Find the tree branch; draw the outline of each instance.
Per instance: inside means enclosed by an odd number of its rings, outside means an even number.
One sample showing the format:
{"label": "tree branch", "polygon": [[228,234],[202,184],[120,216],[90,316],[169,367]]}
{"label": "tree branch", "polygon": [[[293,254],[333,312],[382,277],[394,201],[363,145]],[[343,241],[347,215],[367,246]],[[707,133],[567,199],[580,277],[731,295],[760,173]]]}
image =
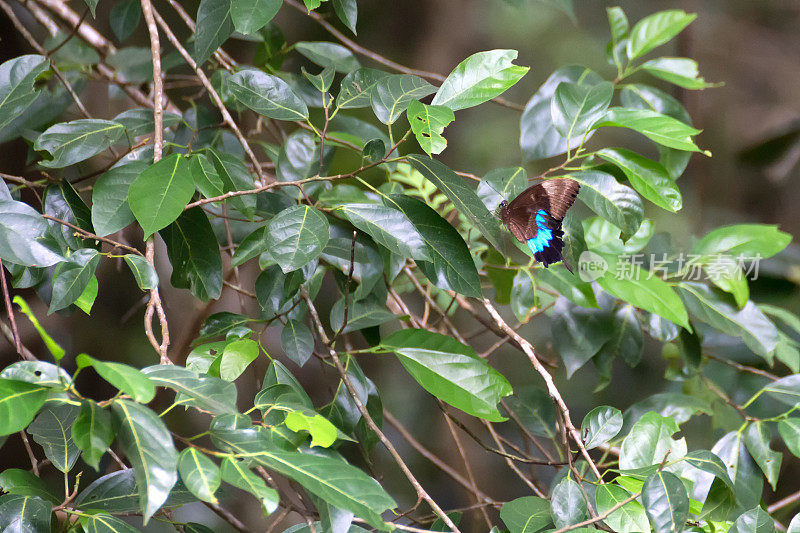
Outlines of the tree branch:
{"label": "tree branch", "polygon": [[484,298],[483,302],[484,306],[500,328],[520,345],[536,370],[545,382],[548,391],[551,397],[556,403],[563,416],[566,430],[576,444],[600,483],[603,483],[602,476],[585,447],[579,432],[572,423],[568,409],[550,374],[538,359],[531,344],[523,338],[507,324],[488,299]]}

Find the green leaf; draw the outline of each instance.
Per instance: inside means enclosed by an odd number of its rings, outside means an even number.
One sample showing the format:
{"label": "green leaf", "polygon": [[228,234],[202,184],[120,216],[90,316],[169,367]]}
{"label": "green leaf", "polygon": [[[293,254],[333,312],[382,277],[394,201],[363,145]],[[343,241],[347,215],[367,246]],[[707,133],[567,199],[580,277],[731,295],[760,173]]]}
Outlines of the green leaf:
{"label": "green leaf", "polygon": [[114,4],[111,9],[109,16],[109,24],[113,32],[119,41],[124,41],[136,30],[140,22],[142,13],[140,3],[136,0],[123,0]]}
{"label": "green leaf", "polygon": [[173,444],[171,435],[161,419],[147,407],[125,400],[115,400],[112,404],[113,411],[120,424],[119,440],[121,448],[131,463],[135,472],[139,493],[140,507],[145,525],[167,499],[170,491],[177,481],[177,452]]}
{"label": "green leaf", "polygon": [[614,177],[604,172],[594,171],[580,171],[571,173],[569,177],[580,183],[581,187],[578,197],[591,209],[600,216],[615,225],[627,235],[634,235],[641,225],[643,217],[643,208],[641,200],[634,190],[624,185],[618,183]]}
{"label": "green leaf", "polygon": [[381,79],[389,75],[385,72],[379,70],[367,68],[361,68],[349,73],[342,79],[339,93],[336,100],[337,107],[341,109],[370,107],[371,102],[371,95],[374,87]]}
{"label": "green leaf", "polygon": [[499,221],[491,215],[474,190],[465,184],[465,179],[460,177],[448,167],[442,163],[425,156],[413,154],[405,157],[409,163],[428,180],[434,184],[441,192],[445,194],[457,209],[468,218],[487,240],[497,249],[501,251],[505,249],[502,245],[502,236]]}
{"label": "green leaf", "polygon": [[246,35],[253,34],[270,22],[278,12],[282,4],[282,0],[231,0],[230,5],[230,12],[232,20],[236,30],[241,33]]}
{"label": "green leaf", "polygon": [[39,162],[43,166],[53,168],[63,168],[88,159],[100,153],[120,140],[126,130],[122,124],[112,121],[96,119],[81,119],[70,122],[55,124],[49,128],[37,138],[33,148],[38,151],[47,151],[52,155],[52,159]]}
{"label": "green leaf", "polygon": [[136,179],[148,166],[145,161],[135,161],[122,165],[116,165],[101,175],[95,182],[92,189],[92,200],[91,217],[95,232],[98,236],[105,236],[117,232],[132,223],[135,219],[128,203],[128,193],[131,185]]}
{"label": "green leaf", "polygon": [[[300,67],[304,77],[310,82],[313,87],[322,93],[326,93],[330,87],[335,77],[335,70],[331,67],[324,68],[320,73],[315,75],[310,73],[303,67]],[[327,98],[327,95],[322,97]]]}
{"label": "green leaf", "polygon": [[56,495],[50,488],[45,481],[28,471],[14,468],[7,468],[0,475],[0,489],[4,492],[15,495],[22,496],[36,496],[55,505],[57,505],[63,501],[63,496]]}
{"label": "green leaf", "polygon": [[99,462],[110,446],[115,436],[115,429],[112,424],[112,417],[108,410],[100,408],[98,404],[88,398],[81,401],[80,413],[76,417],[72,426],[72,439],[77,447],[81,450],[83,460],[99,472]]}
{"label": "green leaf", "polygon": [[155,388],[150,379],[139,370],[126,364],[100,361],[85,354],[79,354],[75,361],[79,368],[90,366],[104,379],[112,385],[138,402],[148,403],[155,397]]}
{"label": "green leaf", "polygon": [[196,27],[194,37],[194,49],[193,56],[198,65],[202,65],[230,36],[234,30],[234,26],[231,16],[231,0],[201,0],[196,17]]}
{"label": "green leaf", "polygon": [[432,262],[418,261],[417,263],[423,272],[437,287],[452,290],[471,297],[481,297],[480,280],[472,257],[460,234],[435,211],[424,203],[409,196],[396,194],[384,198],[386,205],[400,209],[412,222],[428,246],[428,253],[432,258]]}
{"label": "green leaf", "polygon": [[495,212],[502,200],[510,201],[526,189],[529,185],[526,170],[521,167],[513,167],[511,168],[505,168],[495,169],[487,173],[480,182],[477,188],[477,194],[491,214]]}
{"label": "green leaf", "polygon": [[[330,265],[341,270],[343,274],[349,275],[351,260],[351,251],[353,259],[353,278],[359,285],[353,293],[354,299],[362,299],[369,294],[383,275],[383,263],[376,249],[364,239],[357,236],[354,249],[352,237],[338,237],[329,240],[320,257]],[[287,298],[294,293],[287,289]],[[351,289],[343,287],[343,291]]]}
{"label": "green leaf", "polygon": [[229,77],[230,90],[239,102],[261,115],[278,120],[305,120],[308,116],[308,109],[305,103],[296,95],[288,84],[280,78],[255,70],[242,70]]}
{"label": "green leaf", "polygon": [[187,487],[198,499],[211,503],[219,503],[214,494],[221,484],[221,477],[219,469],[213,461],[193,447],[188,447],[182,451],[178,457],[178,469],[181,478]]}
{"label": "green leaf", "polygon": [[25,203],[11,200],[0,200],[0,258],[8,262],[26,266],[47,267],[66,260],[57,253],[42,243],[42,238],[47,231],[48,227],[47,221],[36,211]]}
{"label": "green leaf", "polygon": [[299,411],[292,411],[286,416],[285,423],[288,429],[295,432],[306,431],[311,435],[310,447],[319,446],[324,448],[328,448],[336,441],[337,435],[337,429],[329,420],[318,414],[309,415]]}
{"label": "green leaf", "polygon": [[429,261],[431,258],[428,252],[428,247],[423,238],[410,220],[402,211],[378,204],[356,203],[349,203],[341,206],[340,211],[354,226],[372,237],[375,242],[385,247],[393,253],[412,259]]}
{"label": "green leaf", "polygon": [[[58,184],[51,184],[45,189],[43,203],[43,212],[58,219],[68,222],[90,232],[94,232],[91,221],[91,216],[89,208],[71,185],[65,179]],[[82,239],[76,235],[76,230],[49,219],[48,223],[51,227],[51,233],[63,248],[78,249],[86,247],[90,248],[97,247],[96,241],[89,239]]]}
{"label": "green leaf", "polygon": [[512,63],[519,53],[515,50],[492,50],[474,54],[465,59],[450,73],[436,93],[432,101],[432,105],[446,106],[454,111],[478,105],[500,95],[520,80],[528,72],[529,67],[517,66]]}
{"label": "green leaf", "polygon": [[144,368],[142,372],[156,385],[168,387],[180,393],[175,402],[185,405],[198,408],[216,415],[235,413],[237,392],[235,385],[215,377],[201,375],[188,369],[173,365],[157,365]]}
{"label": "green leaf", "polygon": [[792,519],[787,529],[787,533],[796,533],[800,532],[800,513],[797,513]]}
{"label": "green leaf", "polygon": [[219,298],[222,288],[222,261],[217,240],[207,216],[199,206],[186,211],[174,222],[159,232],[166,245],[169,259],[173,269],[171,280],[173,286],[179,288],[189,288],[194,296],[204,301]]}
{"label": "green leaf", "polygon": [[53,356],[56,361],[60,361],[65,356],[65,351],[46,331],[40,324],[38,320],[31,310],[27,303],[21,296],[17,295],[13,297],[13,303],[17,304],[23,314],[25,314],[39,334],[45,345]]}
{"label": "green leaf", "polygon": [[531,496],[527,496],[510,501],[503,504],[500,511],[500,516],[510,533],[535,533],[551,523],[550,508],[550,503],[547,499]]}
{"label": "green leaf", "polygon": [[436,88],[420,77],[406,74],[397,74],[384,76],[377,80],[373,87],[371,97],[371,105],[376,116],[383,124],[393,124],[409,106],[412,101],[418,100],[435,92]]}
{"label": "green leaf", "polygon": [[271,513],[276,510],[279,502],[279,494],[272,488],[267,486],[264,480],[244,466],[243,462],[237,460],[226,456],[222,461],[221,466],[221,472],[222,480],[230,484],[248,492],[259,498],[266,513]]}
{"label": "green leaf", "polygon": [[79,250],[71,255],[67,261],[58,265],[55,270],[54,275],[51,300],[48,315],[72,304],[80,297],[91,281],[99,264],[101,256],[96,250],[87,248]]}
{"label": "green leaf", "polygon": [[51,531],[51,504],[35,496],[20,496],[7,494],[0,497],[0,531],[7,532],[46,532]]}
{"label": "green leaf", "polygon": [[597,309],[582,309],[574,308],[565,304],[557,304],[554,313],[554,319],[551,324],[551,334],[555,350],[564,362],[566,372],[568,379],[596,354],[600,349],[611,337],[610,320],[606,313]]}
{"label": "green leaf", "polygon": [[381,349],[394,352],[408,372],[430,393],[449,404],[469,414],[495,422],[505,420],[496,407],[499,401],[513,392],[511,386],[505,378],[476,355],[472,348],[444,335],[420,329],[408,329],[395,332],[381,342]]}
{"label": "green leaf", "polygon": [[447,142],[441,135],[445,127],[455,120],[454,112],[446,106],[427,105],[414,100],[409,104],[407,112],[408,120],[420,146],[428,155],[439,154],[446,148]]}
{"label": "green leaf", "polygon": [[92,276],[88,284],[84,290],[75,301],[74,304],[88,315],[91,313],[91,309],[98,294],[99,286],[96,276]]}
{"label": "green leaf", "polygon": [[727,532],[730,533],[775,533],[777,530],[775,526],[775,520],[765,511],[759,505],[753,509],[747,511],[739,516]]}
{"label": "green leaf", "polygon": [[225,346],[220,363],[220,376],[223,380],[230,381],[236,380],[258,356],[259,352],[259,347],[257,343],[251,339],[241,339],[229,343]]}
{"label": "green leaf", "polygon": [[612,439],[618,434],[622,427],[623,421],[622,413],[618,409],[607,406],[598,406],[588,413],[584,419],[581,426],[581,433],[586,449],[592,449]]}
{"label": "green leaf", "polygon": [[130,269],[140,289],[145,290],[149,290],[158,286],[159,280],[158,275],[152,264],[147,261],[144,256],[133,254],[128,254],[123,256],[123,258]]}
{"label": "green leaf", "polygon": [[563,138],[569,140],[582,137],[603,115],[610,103],[613,95],[613,85],[609,82],[604,82],[594,85],[584,85],[568,82],[560,82],[556,88],[551,103],[551,113],[553,123],[556,129]]}
{"label": "green leaf", "polygon": [[80,454],[80,450],[73,441],[71,429],[72,425],[76,419],[80,410],[77,406],[66,404],[59,405],[46,405],[26,430],[43,449],[45,455],[57,469],[64,473],[69,472]]}
{"label": "green leaf", "polygon": [[[612,295],[622,299],[636,307],[649,311],[669,320],[691,331],[688,319],[688,315],[683,303],[671,286],[659,278],[642,271],[635,265],[627,265],[623,263],[614,263],[615,259],[609,256],[605,256],[609,262],[609,270],[601,277],[596,280],[604,290]],[[626,273],[630,276],[620,275]]]}
{"label": "green leaf", "polygon": [[357,17],[357,0],[332,0],[333,7],[336,14],[340,21],[351,30],[355,36],[357,33],[356,29]]}
{"label": "green leaf", "polygon": [[671,40],[696,18],[697,14],[688,14],[681,10],[666,10],[651,15],[639,21],[630,32],[630,37],[627,47],[627,54],[630,59],[634,59],[643,56],[651,50]]}
{"label": "green leaf", "polygon": [[63,389],[66,389],[72,377],[64,369],[53,364],[41,361],[18,361],[8,366],[0,372],[0,378],[10,380],[22,381],[33,384]]}
{"label": "green leaf", "polygon": [[614,312],[613,327],[614,331],[613,335],[607,344],[603,348],[604,352],[621,356],[624,361],[632,367],[637,365],[641,360],[644,348],[644,341],[641,324],[636,309],[630,305],[622,305]]}
{"label": "green leaf", "polygon": [[699,75],[697,62],[689,58],[675,57],[662,57],[645,62],[641,67],[649,73],[654,76],[677,85],[686,89],[703,89],[717,86],[717,84],[707,82]]}
{"label": "green leaf", "polygon": [[[611,513],[603,520],[613,531],[621,533],[650,533],[650,527],[645,510],[638,501],[632,500]],[[597,487],[595,495],[598,515],[605,515],[615,506],[629,498],[631,494],[621,487],[610,483],[606,483]]]}
{"label": "green leaf", "polygon": [[[699,397],[678,393],[668,393],[654,394],[636,403],[625,411],[624,417],[626,421],[626,426],[629,428],[632,422],[638,420],[648,412],[653,411],[664,417],[672,418],[679,425],[684,423],[697,413],[711,415],[713,411],[709,402]],[[623,433],[627,433],[630,429],[623,428]]]}
{"label": "green leaf", "polygon": [[621,7],[611,7],[606,9],[613,42],[618,42],[628,35],[629,27],[629,23],[627,17]]}
{"label": "green leaf", "polygon": [[81,515],[80,522],[86,533],[137,533],[139,530],[130,525],[126,522],[107,513],[87,513]]}
{"label": "green leaf", "polygon": [[717,455],[707,450],[695,450],[686,455],[684,459],[686,463],[705,472],[709,473],[722,481],[733,490],[734,484],[729,475],[725,465]]}
{"label": "green leaf", "polygon": [[780,434],[786,446],[793,455],[800,458],[800,418],[790,417],[779,421],[778,428]]}
{"label": "green leaf", "polygon": [[37,77],[49,70],[49,62],[46,57],[39,55],[21,55],[0,64],[0,128],[4,127],[24,112],[38,98],[41,93],[34,85]]}
{"label": "green leaf", "polygon": [[681,295],[688,310],[700,320],[709,324],[726,334],[741,338],[747,346],[757,354],[763,357],[767,358],[778,343],[778,332],[775,326],[758,308],[751,300],[740,310],[719,291],[698,283],[683,282],[679,286]]}
{"label": "green leaf", "polygon": [[329,225],[327,219],[320,211],[305,205],[295,205],[282,211],[270,221],[266,242],[270,255],[280,266],[284,273],[299,269],[319,256],[329,239]]}
{"label": "green leaf", "polygon": [[632,129],[661,145],[680,150],[698,152],[702,151],[691,138],[702,131],[689,126],[682,122],[669,116],[645,109],[637,109],[613,107],[607,111],[605,116],[593,125],[593,129],[604,127],[620,127]]}
{"label": "green leaf", "polygon": [[672,417],[666,417],[654,412],[648,412],[639,418],[623,441],[620,454],[619,467],[623,470],[635,470],[661,464],[665,457],[670,461],[675,461],[683,457],[687,450],[685,439],[673,440],[672,435],[681,430]]}
{"label": "green leaf", "polygon": [[[126,127],[127,133],[130,138],[138,137],[144,135],[152,135],[155,127],[154,112],[152,108],[135,108],[122,112],[112,119]],[[175,126],[181,122],[181,116],[174,113],[164,113],[162,119],[164,129]]]}
{"label": "green leaf", "polygon": [[[106,511],[112,513],[141,513],[139,506],[139,490],[137,485],[135,469],[121,470],[102,476],[87,486],[78,496],[75,500],[75,507],[82,510]],[[198,501],[179,480],[170,492],[169,497],[165,505],[171,507],[176,507],[183,504]]]}
{"label": "green leaf", "polygon": [[758,505],[763,489],[763,478],[746,449],[742,432],[732,431],[721,438],[711,450],[725,463],[730,478],[734,484],[734,490],[738,504],[746,508]]}
{"label": "green leaf", "polygon": [[[589,69],[577,66],[568,66],[556,70],[543,84],[528,102],[521,118],[520,124],[521,128],[520,145],[526,161],[542,159],[555,156],[567,151],[567,142],[556,129],[552,119],[551,110],[551,103],[557,86],[562,82],[571,82],[591,87],[604,81],[601,77]],[[580,144],[581,138],[575,138],[570,141],[569,149],[575,148]],[[589,131],[587,138],[593,133]]]}
{"label": "green leaf", "polygon": [[599,307],[591,284],[583,282],[578,277],[571,273],[562,265],[544,269],[536,269],[535,276],[537,281],[555,290],[562,296],[568,299],[577,305],[588,308],[597,308]]}
{"label": "green leaf", "polygon": [[243,430],[212,430],[212,434],[219,446],[238,455],[242,455],[264,466],[296,481],[308,491],[335,507],[351,511],[374,527],[381,530],[390,530],[382,520],[380,514],[386,510],[395,507],[396,503],[383,489],[379,483],[351,465],[336,458],[282,450],[269,440],[268,434],[251,428]]}
{"label": "green leaf", "polygon": [[745,444],[747,449],[762,471],[767,480],[775,491],[779,475],[783,455],[770,449],[769,445],[771,438],[771,433],[765,422],[757,421],[748,425],[744,435]]}
{"label": "green leaf", "polygon": [[793,238],[790,234],[779,231],[777,226],[761,224],[742,224],[738,225],[726,226],[714,229],[694,245],[694,252],[703,255],[710,255],[726,253],[737,257],[741,255],[748,258],[754,258],[758,256],[763,259],[773,256],[787,247]]}
{"label": "green leaf", "polygon": [[666,471],[660,471],[653,474],[646,480],[642,492],[642,501],[655,533],[672,533],[683,530],[685,522],[689,514],[689,498],[685,487],[678,476]]}
{"label": "green leaf", "polygon": [[27,427],[43,405],[49,393],[49,388],[42,386],[14,380],[0,379],[0,436],[9,435]]}
{"label": "green leaf", "polygon": [[302,41],[295,43],[295,49],[301,54],[314,63],[324,68],[329,67],[334,68],[337,72],[348,73],[352,72],[360,67],[359,63],[354,54],[348,48],[336,43],[319,41],[315,42]]}
{"label": "green leaf", "polygon": [[[379,325],[397,318],[392,312],[387,309],[385,303],[379,300],[373,295],[362,300],[354,301],[350,299],[348,307],[348,319],[347,324],[342,331],[344,333],[363,329]],[[334,305],[331,310],[330,321],[331,326],[334,331],[338,331],[342,326],[344,319],[344,298],[340,298]]]}
{"label": "green leaf", "polygon": [[128,202],[131,210],[144,231],[144,237],[147,238],[157,231],[163,229],[179,217],[190,200],[195,190],[194,181],[185,158],[179,154],[174,154],[152,165],[142,172],[130,186],[128,194]]}
{"label": "green leaf", "polygon": [[666,169],[659,163],[651,160],[632,151],[618,148],[608,148],[597,152],[598,156],[618,166],[625,174],[632,186],[643,196],[660,207],[669,211],[676,212],[682,208],[682,197],[676,184],[670,177]]}
{"label": "green leaf", "polygon": [[557,528],[561,528],[573,525],[584,520],[587,516],[587,502],[580,489],[578,483],[569,477],[565,477],[553,488],[551,496],[551,509],[553,521]]}
{"label": "green leaf", "polygon": [[281,335],[281,345],[284,352],[287,356],[299,366],[303,366],[311,356],[314,348],[314,340],[310,330],[305,324],[297,320],[288,320],[283,328]]}

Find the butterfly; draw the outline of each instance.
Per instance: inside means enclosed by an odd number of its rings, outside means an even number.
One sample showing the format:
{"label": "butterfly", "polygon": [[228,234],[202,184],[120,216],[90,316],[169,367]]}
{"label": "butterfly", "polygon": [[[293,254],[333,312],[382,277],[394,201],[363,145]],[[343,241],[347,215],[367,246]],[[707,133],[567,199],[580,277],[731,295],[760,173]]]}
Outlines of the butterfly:
{"label": "butterfly", "polygon": [[[562,221],[568,209],[572,206],[580,188],[579,182],[568,178],[546,180],[529,187],[510,202],[503,200],[499,206],[499,214],[502,222],[520,242],[526,243],[533,253],[536,260],[546,267],[563,260],[562,251],[564,244],[563,240]],[[563,264],[571,271],[568,265]]]}

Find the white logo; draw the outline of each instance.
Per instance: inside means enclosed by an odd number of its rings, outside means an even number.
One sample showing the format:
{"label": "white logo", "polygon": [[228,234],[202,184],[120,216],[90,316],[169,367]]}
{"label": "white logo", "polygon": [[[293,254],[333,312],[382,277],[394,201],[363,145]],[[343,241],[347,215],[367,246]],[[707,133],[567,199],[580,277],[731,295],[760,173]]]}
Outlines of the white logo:
{"label": "white logo", "polygon": [[606,260],[600,255],[590,251],[585,251],[580,254],[578,266],[580,280],[587,282],[591,282],[602,276],[609,268]]}

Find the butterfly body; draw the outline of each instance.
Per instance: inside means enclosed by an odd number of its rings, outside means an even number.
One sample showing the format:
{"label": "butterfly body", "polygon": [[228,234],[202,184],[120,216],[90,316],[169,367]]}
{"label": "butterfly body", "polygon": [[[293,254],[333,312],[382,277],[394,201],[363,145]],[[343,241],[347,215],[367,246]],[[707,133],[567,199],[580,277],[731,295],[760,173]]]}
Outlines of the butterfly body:
{"label": "butterfly body", "polygon": [[531,186],[510,202],[503,201],[500,205],[500,219],[518,240],[527,244],[533,253],[535,259],[547,267],[562,260],[563,240],[562,221],[577,196],[580,186],[576,181],[568,178],[546,180]]}

